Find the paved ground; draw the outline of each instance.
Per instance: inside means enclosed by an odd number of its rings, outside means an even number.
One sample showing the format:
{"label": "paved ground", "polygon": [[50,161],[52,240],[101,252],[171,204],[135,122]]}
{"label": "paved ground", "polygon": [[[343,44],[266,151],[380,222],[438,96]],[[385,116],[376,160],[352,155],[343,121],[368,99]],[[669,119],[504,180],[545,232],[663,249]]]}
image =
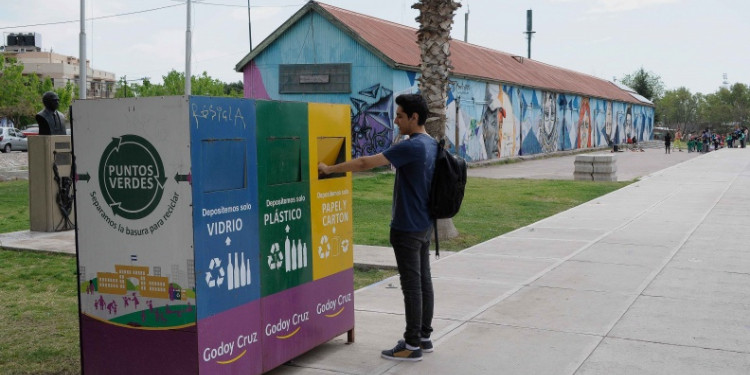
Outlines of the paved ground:
{"label": "paved ground", "polygon": [[[343,335],[273,371],[273,375],[302,374],[744,374],[750,369],[750,260],[750,198],[750,150],[732,148],[699,156],[692,154],[687,161],[659,171],[653,171],[634,184],[551,217],[434,262],[433,275],[436,289],[435,350],[420,363],[398,363],[379,358],[379,351],[393,346],[403,330],[402,296],[394,277],[355,292],[356,343],[347,346]],[[651,159],[637,159],[639,164],[649,164]],[[652,158],[674,156],[651,153]],[[624,168],[622,157],[617,166]]]}
{"label": "paved ground", "polygon": [[[573,180],[575,155],[569,155],[542,159],[526,160],[508,164],[469,169],[468,175],[474,177],[497,178],[503,179],[514,178],[537,179],[552,179]],[[626,181],[645,176],[681,162],[697,157],[702,154],[675,151],[667,155],[662,148],[647,148],[642,152],[626,151],[615,153],[617,160],[617,175],[618,181]],[[612,154],[608,151],[600,151],[594,154]]]}
{"label": "paved ground", "polygon": [[272,374],[700,374],[748,374],[750,362],[750,253],[748,249],[750,217],[750,150],[736,149],[710,153],[653,174],[627,187],[564,212],[433,263],[433,275],[436,287],[435,351],[418,363],[396,363],[379,358],[379,351],[392,345],[402,332],[403,321],[400,290],[387,287],[398,280],[393,278],[355,292],[357,343],[347,346],[343,336],[323,345],[278,369]]}
{"label": "paved ground", "polygon": [[28,152],[23,152],[15,151],[10,153],[4,153],[0,154],[0,182],[2,181],[20,179],[28,179]]}

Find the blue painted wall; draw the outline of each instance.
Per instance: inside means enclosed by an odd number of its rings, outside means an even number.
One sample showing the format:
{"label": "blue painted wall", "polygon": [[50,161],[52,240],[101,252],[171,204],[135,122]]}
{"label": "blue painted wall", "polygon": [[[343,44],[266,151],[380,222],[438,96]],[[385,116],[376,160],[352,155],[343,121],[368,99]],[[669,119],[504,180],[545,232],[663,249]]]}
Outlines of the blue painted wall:
{"label": "blue painted wall", "polygon": [[[610,142],[624,143],[634,135],[641,141],[652,139],[654,107],[618,102],[566,93],[558,93],[524,87],[455,78],[448,91],[446,134],[453,149],[458,148],[460,154],[469,161],[476,161],[594,147],[607,146]],[[345,103],[351,105],[352,145],[353,157],[375,154],[384,150],[399,136],[398,128],[393,123],[395,112],[394,98],[400,94],[418,92],[418,73],[391,68],[371,52],[317,13],[311,12],[304,16],[257,56],[245,69],[246,97],[312,102]],[[315,63],[352,63],[350,94],[278,94],[279,64],[310,64]]]}

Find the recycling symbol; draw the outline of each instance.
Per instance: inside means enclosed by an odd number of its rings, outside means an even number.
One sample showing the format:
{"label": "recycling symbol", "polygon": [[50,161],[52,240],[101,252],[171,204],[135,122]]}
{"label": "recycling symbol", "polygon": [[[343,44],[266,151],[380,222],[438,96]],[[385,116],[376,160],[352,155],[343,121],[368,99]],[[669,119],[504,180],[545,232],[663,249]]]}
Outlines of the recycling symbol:
{"label": "recycling symbol", "polygon": [[346,239],[341,242],[341,247],[344,253],[345,253],[348,251],[350,242],[348,239]]}
{"label": "recycling symbol", "polygon": [[145,138],[131,134],[127,134],[112,139],[103,152],[99,164],[99,183],[103,198],[111,209],[114,215],[133,220],[142,219],[154,211],[161,201],[167,179],[161,158],[155,147]]}
{"label": "recycling symbol", "polygon": [[271,247],[270,254],[268,257],[268,265],[271,270],[273,270],[281,267],[284,257],[282,252],[278,243],[274,243]]}
{"label": "recycling symbol", "polygon": [[[211,288],[222,285],[224,281],[225,273],[224,269],[221,266],[221,260],[218,258],[212,258],[209,265],[209,271],[206,272],[206,281],[209,288]],[[218,269],[218,276],[215,280],[213,272]]]}
{"label": "recycling symbol", "polygon": [[324,259],[330,256],[331,246],[328,238],[326,234],[321,237],[320,245],[318,248],[318,253],[321,259]]}

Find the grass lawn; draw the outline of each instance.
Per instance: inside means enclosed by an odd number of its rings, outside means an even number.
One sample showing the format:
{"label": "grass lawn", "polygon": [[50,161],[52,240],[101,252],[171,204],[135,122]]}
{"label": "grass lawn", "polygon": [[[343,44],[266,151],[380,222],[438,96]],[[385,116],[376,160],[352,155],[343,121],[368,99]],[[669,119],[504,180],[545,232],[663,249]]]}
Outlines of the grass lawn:
{"label": "grass lawn", "polygon": [[30,226],[29,215],[28,181],[22,180],[17,180],[0,183],[0,233],[4,233],[23,230],[28,230]]}
{"label": "grass lawn", "polygon": [[[67,255],[0,250],[0,374],[80,374],[77,308],[76,259]],[[445,249],[460,250],[539,220],[627,185],[623,183],[531,180],[497,180],[470,178],[462,210],[453,220],[461,235],[457,239],[440,242]],[[388,246],[388,229],[392,189],[394,176],[390,173],[377,173],[355,177],[354,182],[354,242],[359,244]],[[0,232],[8,232],[28,229],[28,181],[14,181],[0,183]],[[355,268],[355,290],[396,274],[395,270],[363,269]]]}
{"label": "grass lawn", "polygon": [[[461,250],[508,232],[535,222],[625,186],[631,182],[602,182],[547,180],[526,180],[518,179],[498,180],[479,178],[469,178],[461,211],[452,219],[461,236],[457,238],[440,242],[442,248],[449,250]],[[354,220],[354,243],[359,244],[389,246],[389,227],[394,173],[380,173],[372,176],[354,178],[353,198]]]}

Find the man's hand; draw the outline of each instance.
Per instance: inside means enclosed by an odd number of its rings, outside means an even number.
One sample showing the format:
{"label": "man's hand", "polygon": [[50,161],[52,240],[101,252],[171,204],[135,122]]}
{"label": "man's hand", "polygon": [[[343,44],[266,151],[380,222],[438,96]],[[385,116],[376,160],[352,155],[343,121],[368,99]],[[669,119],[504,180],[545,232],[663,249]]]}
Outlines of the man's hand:
{"label": "man's hand", "polygon": [[321,176],[330,174],[328,171],[329,166],[322,162],[318,164],[318,172]]}

